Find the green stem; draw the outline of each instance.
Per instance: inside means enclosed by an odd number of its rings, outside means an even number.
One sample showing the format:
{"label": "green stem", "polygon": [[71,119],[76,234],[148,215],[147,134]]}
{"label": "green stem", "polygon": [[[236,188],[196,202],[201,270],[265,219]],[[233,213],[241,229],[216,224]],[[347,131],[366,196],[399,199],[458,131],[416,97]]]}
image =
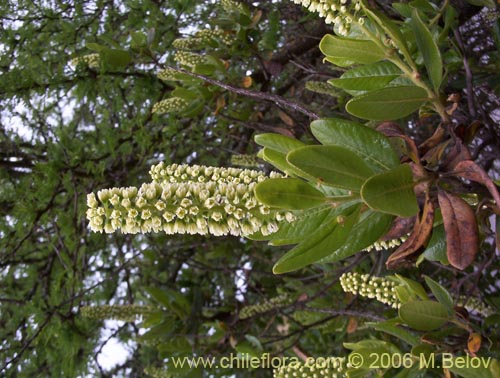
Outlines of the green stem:
{"label": "green stem", "polygon": [[429,23],[429,27],[433,26],[442,16],[448,4],[448,0],[445,0],[442,6],[439,10],[435,17],[432,18]]}
{"label": "green stem", "polygon": [[449,122],[449,118],[444,106],[440,100],[439,95],[422,80],[421,81],[420,76],[412,59],[405,55],[406,63],[396,54],[394,53],[393,49],[389,48],[383,44],[379,37],[372,32],[366,27],[356,21],[352,21],[359,26],[362,32],[381,49],[387,51],[386,59],[397,66],[404,74],[407,77],[417,86],[423,88],[426,92],[430,102],[433,104],[434,108],[444,122]]}

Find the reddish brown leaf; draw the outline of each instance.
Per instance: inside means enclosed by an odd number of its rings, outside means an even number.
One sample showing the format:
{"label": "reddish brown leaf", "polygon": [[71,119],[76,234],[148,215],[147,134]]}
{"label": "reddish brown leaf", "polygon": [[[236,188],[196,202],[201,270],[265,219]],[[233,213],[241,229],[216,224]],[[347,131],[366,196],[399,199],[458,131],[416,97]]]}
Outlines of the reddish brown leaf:
{"label": "reddish brown leaf", "polygon": [[439,190],[438,195],[439,205],[441,209],[446,236],[447,246],[447,256],[450,264],[459,269],[463,270],[472,263],[478,251],[479,244],[478,229],[475,215],[473,209],[462,199],[454,195],[443,190]]}
{"label": "reddish brown leaf", "polygon": [[444,129],[440,124],[431,137],[430,137],[420,145],[419,144],[419,149],[421,153],[425,153],[431,149],[439,145],[442,141],[446,133],[445,129]]}
{"label": "reddish brown leaf", "polygon": [[491,194],[497,205],[500,206],[500,195],[496,186],[492,179],[488,175],[483,169],[474,162],[470,160],[466,160],[459,163],[455,166],[455,175],[480,183],[487,187]]}
{"label": "reddish brown leaf", "polygon": [[413,162],[419,162],[419,155],[418,150],[414,141],[401,130],[398,124],[391,122],[384,122],[375,128],[380,132],[389,137],[395,137],[402,138],[406,143],[408,150],[408,155]]}
{"label": "reddish brown leaf", "polygon": [[500,249],[500,216],[496,214],[495,219],[495,227],[496,233],[495,237],[496,247],[499,251]]}
{"label": "reddish brown leaf", "polygon": [[398,249],[387,259],[386,263],[387,269],[392,269],[400,264],[401,260],[414,253],[427,242],[431,234],[434,220],[434,207],[429,192],[427,192],[424,206],[421,218],[416,220],[412,233],[404,243],[400,245]]}
{"label": "reddish brown leaf", "polygon": [[269,60],[267,61],[263,61],[263,65],[266,71],[272,76],[279,76],[279,75],[283,69],[283,65],[280,63],[276,61]]}
{"label": "reddish brown leaf", "polygon": [[278,110],[278,114],[280,118],[286,125],[291,127],[294,126],[294,122],[292,118],[287,114],[284,112],[280,110]]}
{"label": "reddish brown leaf", "polygon": [[465,144],[459,139],[455,138],[455,144],[451,146],[445,161],[445,169],[449,171],[453,171],[458,163],[467,160],[471,160],[471,156],[469,151]]}
{"label": "reddish brown leaf", "polygon": [[481,346],[481,335],[477,333],[472,333],[469,335],[468,342],[468,349],[470,353],[474,355],[474,354],[478,352]]}
{"label": "reddish brown leaf", "polygon": [[250,76],[245,76],[242,81],[242,85],[244,88],[248,88],[252,86],[253,82],[252,77]]}
{"label": "reddish brown leaf", "polygon": [[404,218],[398,217],[394,220],[390,230],[380,239],[384,241],[398,239],[402,237],[407,235],[411,230],[416,220],[416,216],[412,216],[414,217]]}
{"label": "reddish brown leaf", "polygon": [[349,317],[349,319],[347,327],[347,332],[348,334],[352,334],[352,333],[356,332],[356,331],[358,327],[358,323],[356,318],[354,317]]}

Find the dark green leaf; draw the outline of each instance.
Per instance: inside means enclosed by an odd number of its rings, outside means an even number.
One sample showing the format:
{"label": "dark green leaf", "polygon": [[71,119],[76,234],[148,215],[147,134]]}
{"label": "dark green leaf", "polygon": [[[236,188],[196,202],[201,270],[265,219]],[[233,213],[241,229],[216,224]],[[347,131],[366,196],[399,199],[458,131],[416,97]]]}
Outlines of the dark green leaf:
{"label": "dark green leaf", "polygon": [[276,179],[268,179],[258,184],[255,188],[255,194],[258,201],[272,207],[288,209],[305,209],[317,206],[323,204],[326,200],[324,194],[316,189],[306,182],[302,180],[293,178],[278,178]]}
{"label": "dark green leaf", "polygon": [[340,261],[359,252],[360,251],[370,246],[374,243],[388,231],[394,218],[390,215],[370,210],[366,210],[361,216],[358,222],[353,226],[348,239],[341,247],[334,251],[327,257],[320,262],[322,263]]}
{"label": "dark green leaf", "polygon": [[[354,224],[357,220],[359,216],[359,212],[357,208],[354,212],[349,215],[329,219],[327,224],[280,258],[273,268],[274,274],[280,274],[297,270],[320,260],[324,258],[344,244],[347,239]],[[347,210],[352,212],[352,207]]]}
{"label": "dark green leaf", "polygon": [[359,123],[338,118],[314,120],[311,124],[311,130],[314,136],[324,145],[334,145],[346,148],[355,153],[363,159],[368,166],[376,172],[386,171],[399,165],[399,159],[397,155],[394,151],[388,138],[382,134],[370,128]]}
{"label": "dark green leaf", "polygon": [[324,183],[331,186],[341,188],[358,192],[365,181],[369,177],[373,174],[373,170],[369,168],[362,158],[352,151],[342,147],[336,146],[306,146],[291,151],[287,156],[287,161],[300,170],[317,179],[319,183]]}
{"label": "dark green leaf", "polygon": [[365,203],[371,208],[375,210],[403,217],[409,217],[415,215],[419,210],[415,194],[413,190],[414,185],[412,171],[408,164],[403,164],[389,171],[374,176],[366,181],[361,190],[361,195]]}
{"label": "dark green leaf", "polygon": [[452,298],[449,292],[441,285],[428,276],[424,276],[427,285],[431,290],[433,294],[437,301],[445,306],[448,310],[450,314],[453,312],[454,303]]}
{"label": "dark green leaf", "polygon": [[346,110],[353,115],[362,118],[372,120],[395,120],[409,115],[416,110],[428,100],[427,92],[422,88],[415,86],[402,86],[398,87],[388,87],[373,91],[367,93],[356,97],[350,100],[346,105]]}
{"label": "dark green leaf", "polygon": [[413,9],[411,21],[410,21],[418,48],[422,54],[427,71],[430,79],[435,91],[439,91],[442,80],[442,72],[443,70],[442,61],[439,49],[430,32],[426,25],[422,22],[417,9]]}
{"label": "dark green leaf", "polygon": [[372,41],[338,37],[331,35],[325,35],[322,39],[319,46],[322,53],[328,58],[334,58],[352,61],[356,63],[367,64],[379,61],[385,58],[385,51]]}
{"label": "dark green leaf", "polygon": [[336,210],[329,205],[305,210],[299,214],[296,214],[297,218],[294,222],[282,224],[277,232],[271,235],[270,245],[276,245],[296,244],[303,240],[314,232],[329,218],[335,214]]}
{"label": "dark green leaf", "polygon": [[440,327],[446,323],[449,320],[448,309],[440,303],[433,301],[425,300],[427,301],[412,301],[402,304],[399,310],[399,316],[403,322],[407,324],[410,327],[420,331],[431,331]]}
{"label": "dark green leaf", "polygon": [[402,321],[398,318],[394,318],[389,320],[380,322],[372,323],[366,323],[366,325],[375,329],[376,330],[384,332],[394,336],[413,346],[419,344],[419,338],[414,335],[403,328],[398,326]]}
{"label": "dark green leaf", "polygon": [[347,90],[364,91],[368,91],[383,88],[393,80],[402,74],[402,71],[393,64],[389,62],[384,61],[358,67],[345,72],[340,78],[327,81],[333,86]]}
{"label": "dark green leaf", "polygon": [[432,236],[426,249],[421,256],[417,261],[417,263],[421,263],[424,258],[430,261],[438,261],[445,265],[449,264],[447,256],[446,237],[443,224],[435,227],[434,226]]}
{"label": "dark green leaf", "polygon": [[105,70],[117,70],[125,68],[131,61],[131,55],[126,51],[122,50],[105,48],[100,51],[100,57],[104,66]]}
{"label": "dark green leaf", "polygon": [[305,146],[305,144],[296,139],[281,135],[272,133],[267,133],[265,134],[259,134],[254,137],[255,142],[259,145],[265,147],[275,150],[286,155],[289,152],[294,149]]}

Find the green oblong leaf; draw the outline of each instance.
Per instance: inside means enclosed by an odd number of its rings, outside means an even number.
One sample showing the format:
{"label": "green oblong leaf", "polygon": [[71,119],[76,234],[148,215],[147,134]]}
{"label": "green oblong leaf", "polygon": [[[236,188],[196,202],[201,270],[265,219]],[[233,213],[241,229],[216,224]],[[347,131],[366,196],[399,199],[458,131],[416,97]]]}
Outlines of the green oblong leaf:
{"label": "green oblong leaf", "polygon": [[327,82],[334,86],[346,90],[369,91],[382,88],[388,84],[403,73],[400,69],[390,62],[382,61],[352,69],[344,73],[340,78],[332,79]]}
{"label": "green oblong leaf", "polygon": [[309,209],[302,211],[293,222],[280,225],[279,230],[270,236],[270,244],[275,246],[280,245],[296,244],[303,240],[308,236],[315,232],[328,219],[335,214],[336,210],[329,205],[323,206]]}
{"label": "green oblong leaf", "polygon": [[281,135],[272,133],[267,133],[263,134],[255,135],[254,140],[258,145],[272,149],[281,153],[286,154],[290,151],[297,148],[305,146],[305,144],[296,139]]}
{"label": "green oblong leaf", "polygon": [[320,260],[328,256],[333,251],[337,249],[343,245],[347,239],[354,224],[357,220],[359,216],[358,206],[352,214],[352,205],[347,211],[351,215],[336,217],[329,218],[328,222],[316,232],[295,247],[286,254],[280,258],[273,268],[274,274],[281,274],[297,270]]}
{"label": "green oblong leaf", "polygon": [[348,149],[360,156],[365,162],[371,168],[376,172],[386,171],[399,165],[399,159],[392,147],[388,138],[382,134],[372,129],[357,122],[337,118],[316,120],[311,123],[311,130],[316,139],[325,145],[334,145],[343,147]]}
{"label": "green oblong leaf", "polygon": [[320,262],[322,263],[340,261],[361,251],[374,243],[388,231],[392,223],[393,216],[371,210],[366,210],[361,216],[358,222],[352,228],[348,239],[341,247],[334,251],[327,257]]}
{"label": "green oblong leaf", "polygon": [[445,306],[448,310],[449,314],[452,314],[454,305],[453,300],[449,292],[441,285],[428,276],[424,276],[427,285],[431,290],[433,294],[437,301]]}
{"label": "green oblong leaf", "polygon": [[410,301],[402,304],[399,310],[399,316],[403,322],[412,328],[421,331],[429,331],[437,329],[446,323],[449,319],[448,310],[441,303],[433,301],[426,300],[424,301]]}
{"label": "green oblong leaf", "polygon": [[398,326],[401,322],[399,318],[395,318],[380,322],[372,322],[366,323],[367,326],[372,328],[376,330],[384,332],[399,338],[400,339],[413,346],[417,345],[419,342],[419,338],[408,331]]}
{"label": "green oblong leaf", "polygon": [[123,50],[115,49],[105,48],[100,51],[100,57],[106,69],[122,69],[126,67],[130,62],[132,60],[131,56],[127,51]]}
{"label": "green oblong leaf", "polygon": [[293,166],[287,162],[285,154],[272,149],[267,147],[259,151],[258,156],[286,174],[290,176],[299,176],[303,177],[302,171],[300,172]]}
{"label": "green oblong leaf", "polygon": [[410,22],[416,41],[418,47],[421,53],[431,82],[435,90],[438,91],[442,81],[442,74],[443,68],[442,61],[439,49],[430,32],[426,25],[422,21],[416,8],[413,8],[412,15]]}
{"label": "green oblong leaf", "polygon": [[385,51],[372,41],[338,37],[328,34],[323,37],[319,46],[322,53],[328,58],[347,60],[357,63],[364,64],[373,63],[385,59]]}
{"label": "green oblong leaf", "polygon": [[427,92],[422,88],[415,86],[400,86],[398,87],[388,87],[373,91],[367,93],[353,98],[346,105],[346,110],[351,114],[360,118],[372,120],[393,120],[405,117],[415,111],[428,100]]}
{"label": "green oblong leaf", "polygon": [[412,172],[409,164],[403,164],[389,171],[374,176],[368,179],[364,184],[361,190],[361,195],[363,200],[368,206],[374,210],[402,217],[409,217],[415,215],[419,210],[416,197],[413,190],[414,185]]}
{"label": "green oblong leaf", "polygon": [[373,7],[369,5],[367,0],[360,0],[363,10],[368,17],[370,19],[376,24],[380,26],[389,37],[393,40],[407,60],[411,59],[404,37],[398,25],[390,18],[381,12],[378,11]]}
{"label": "green oblong leaf", "polygon": [[287,156],[287,161],[291,164],[307,174],[314,177],[320,182],[331,186],[359,192],[361,187],[368,177],[373,174],[373,170],[355,153],[348,149],[337,146],[306,146],[291,151]]}
{"label": "green oblong leaf", "polygon": [[302,180],[293,178],[278,178],[276,179],[268,179],[256,185],[254,190],[257,200],[266,205],[279,208],[290,209],[305,209],[317,206],[324,203],[327,200],[324,194]]}

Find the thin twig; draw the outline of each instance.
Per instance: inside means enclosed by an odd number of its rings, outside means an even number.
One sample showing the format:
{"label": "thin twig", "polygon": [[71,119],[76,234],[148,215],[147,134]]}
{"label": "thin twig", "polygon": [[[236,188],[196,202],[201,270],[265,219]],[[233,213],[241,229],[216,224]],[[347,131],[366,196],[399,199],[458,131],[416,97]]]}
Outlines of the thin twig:
{"label": "thin twig", "polygon": [[462,54],[466,80],[467,97],[468,107],[469,113],[472,119],[475,119],[476,113],[474,102],[473,81],[472,72],[469,65],[464,46],[460,33],[458,29],[453,30],[454,35]]}
{"label": "thin twig", "polygon": [[179,68],[169,66],[167,68],[189,76],[197,78],[205,82],[244,96],[260,100],[268,101],[303,114],[314,120],[318,119],[320,117],[313,112],[305,108],[301,105],[295,102],[286,99],[280,96],[262,92],[235,87],[217,80]]}

